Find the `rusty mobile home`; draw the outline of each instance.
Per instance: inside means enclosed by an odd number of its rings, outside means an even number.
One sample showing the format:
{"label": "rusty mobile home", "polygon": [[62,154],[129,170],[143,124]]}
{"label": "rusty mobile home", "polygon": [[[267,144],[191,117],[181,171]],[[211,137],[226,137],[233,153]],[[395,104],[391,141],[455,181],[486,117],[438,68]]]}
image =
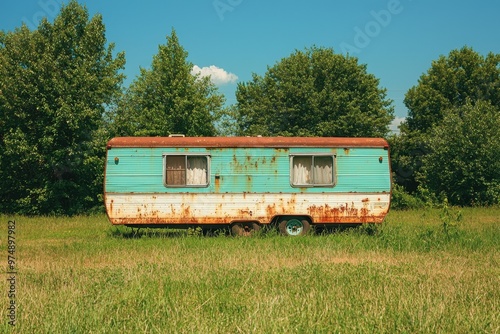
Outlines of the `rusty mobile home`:
{"label": "rusty mobile home", "polygon": [[224,137],[118,137],[108,141],[105,174],[105,203],[107,214],[112,224],[139,227],[153,226],[178,227],[199,226],[203,227],[228,226],[236,234],[246,234],[267,224],[275,224],[284,235],[300,235],[306,233],[311,225],[381,223],[388,212],[390,204],[391,178],[388,143],[382,138]]}

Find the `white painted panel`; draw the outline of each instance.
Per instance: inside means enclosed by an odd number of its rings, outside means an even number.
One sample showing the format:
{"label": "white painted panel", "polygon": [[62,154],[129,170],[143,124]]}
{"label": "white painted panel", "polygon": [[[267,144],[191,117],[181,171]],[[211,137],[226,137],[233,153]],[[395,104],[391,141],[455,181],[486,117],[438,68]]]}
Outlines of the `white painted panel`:
{"label": "white painted panel", "polygon": [[382,222],[389,209],[390,194],[358,194],[354,193],[340,194],[323,193],[317,194],[252,194],[246,193],[234,194],[119,194],[107,193],[106,198],[106,207],[109,217],[113,224],[225,224],[240,220],[254,220],[264,223],[269,223],[276,215],[297,215],[310,216],[315,223],[361,223]]}

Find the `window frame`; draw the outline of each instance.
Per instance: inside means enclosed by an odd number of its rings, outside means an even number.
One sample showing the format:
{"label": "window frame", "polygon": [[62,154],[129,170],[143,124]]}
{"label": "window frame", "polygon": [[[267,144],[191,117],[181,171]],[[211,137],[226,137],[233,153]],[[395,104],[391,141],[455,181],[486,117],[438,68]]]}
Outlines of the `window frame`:
{"label": "window frame", "polygon": [[[163,185],[168,188],[204,188],[209,187],[210,183],[210,172],[211,158],[210,154],[204,153],[196,153],[174,152],[169,153],[162,153],[163,167]],[[207,170],[206,171],[206,183],[202,184],[187,184],[187,171],[188,159],[191,157],[205,157],[206,161]],[[186,167],[184,170],[184,175],[185,183],[176,185],[170,184],[167,183],[167,160],[169,156],[184,157],[184,163]]]}
{"label": "window frame", "polygon": [[[336,168],[336,153],[298,153],[296,154],[290,154],[289,157],[290,168],[289,169],[289,177],[290,185],[295,188],[315,188],[319,187],[328,188],[332,188],[336,186],[336,175],[337,177]],[[311,171],[313,174],[313,183],[307,184],[298,183],[294,183],[294,157],[307,157],[311,158]],[[314,183],[314,165],[315,165],[314,161],[316,157],[330,157],[332,160],[332,183]]]}

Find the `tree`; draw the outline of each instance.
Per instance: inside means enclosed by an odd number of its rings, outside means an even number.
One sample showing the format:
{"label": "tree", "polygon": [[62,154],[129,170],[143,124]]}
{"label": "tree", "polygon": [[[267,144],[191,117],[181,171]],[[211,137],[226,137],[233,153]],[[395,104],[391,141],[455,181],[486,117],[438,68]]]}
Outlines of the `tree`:
{"label": "tree", "polygon": [[335,54],[332,49],[313,47],[304,51],[297,51],[267,70],[263,78],[255,74],[250,82],[238,84],[236,95],[237,101],[235,115],[239,135],[319,136],[363,136],[376,137],[385,136],[388,132],[388,127],[393,118],[393,110],[390,100],[386,99],[386,90],[378,87],[380,81],[366,72],[366,65],[359,65],[356,58]]}
{"label": "tree", "polygon": [[89,18],[88,10],[74,0],[63,6],[52,24],[44,18],[36,30],[31,31],[24,25],[14,31],[0,33],[0,111],[2,116],[0,122],[0,186],[1,192],[0,211],[27,214],[45,214],[56,213],[71,214],[82,212],[99,204],[99,197],[102,187],[103,148],[99,153],[95,151],[94,134],[98,129],[106,106],[120,90],[123,77],[118,71],[123,68],[125,62],[123,53],[113,56],[113,44],[106,45],[105,28],[100,15]]}
{"label": "tree", "polygon": [[427,145],[431,148],[429,153],[424,156],[421,169],[419,175],[421,183],[432,193],[446,198],[453,205],[487,205],[500,204],[500,110],[492,105],[487,101],[479,100],[473,105],[469,99],[464,106],[446,111],[441,122],[431,130],[427,140]]}
{"label": "tree", "polygon": [[427,73],[422,75],[417,86],[412,87],[406,94],[404,102],[409,111],[404,131],[425,133],[442,120],[445,111],[455,107],[461,107],[468,101],[476,101],[481,100],[488,101],[495,106],[500,105],[500,54],[489,53],[485,58],[471,48],[465,47],[459,50],[452,50],[447,57],[441,56],[438,60],[433,62]]}
{"label": "tree", "polygon": [[410,89],[406,94],[404,102],[409,111],[407,119],[401,126],[401,135],[392,146],[393,160],[393,169],[396,174],[396,181],[411,192],[416,191],[420,183],[415,178],[422,165],[422,159],[434,148],[427,146],[430,142],[427,137],[434,127],[439,126],[447,112],[454,109],[463,107],[467,101],[473,105],[479,101],[485,101],[496,107],[500,106],[500,55],[491,53],[484,57],[469,47],[465,47],[459,50],[452,50],[448,56],[442,56],[437,60],[433,62],[430,69],[420,77],[418,84]]}
{"label": "tree", "polygon": [[167,36],[167,44],[159,46],[158,54],[153,57],[151,69],[141,69],[140,75],[131,85],[116,111],[112,127],[115,135],[140,136],[167,136],[174,133],[184,134],[190,136],[213,136],[217,133],[214,124],[221,110],[224,100],[223,96],[217,93],[217,89],[210,81],[208,77],[193,76],[191,73],[193,66],[187,59],[188,54],[179,43],[175,30],[172,30],[171,36]]}

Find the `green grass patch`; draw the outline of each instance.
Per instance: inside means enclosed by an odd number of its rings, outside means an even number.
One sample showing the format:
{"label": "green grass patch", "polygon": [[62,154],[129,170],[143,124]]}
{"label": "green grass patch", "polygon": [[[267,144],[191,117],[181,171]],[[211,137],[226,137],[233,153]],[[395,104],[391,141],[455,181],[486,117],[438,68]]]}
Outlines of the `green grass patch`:
{"label": "green grass patch", "polygon": [[[482,333],[497,333],[500,329],[498,311],[500,307],[499,280],[500,208],[444,208],[413,211],[392,211],[383,225],[332,232],[324,232],[296,238],[283,237],[271,232],[245,238],[228,236],[222,233],[209,236],[184,231],[148,229],[139,231],[110,225],[105,216],[75,217],[1,217],[5,227],[9,219],[16,219],[17,299],[17,332],[24,333],[270,333],[276,332],[319,333]],[[7,322],[7,310],[2,306],[0,332],[11,330]],[[7,231],[6,226],[0,236],[5,254]],[[0,287],[7,303],[7,282],[3,279]]]}

